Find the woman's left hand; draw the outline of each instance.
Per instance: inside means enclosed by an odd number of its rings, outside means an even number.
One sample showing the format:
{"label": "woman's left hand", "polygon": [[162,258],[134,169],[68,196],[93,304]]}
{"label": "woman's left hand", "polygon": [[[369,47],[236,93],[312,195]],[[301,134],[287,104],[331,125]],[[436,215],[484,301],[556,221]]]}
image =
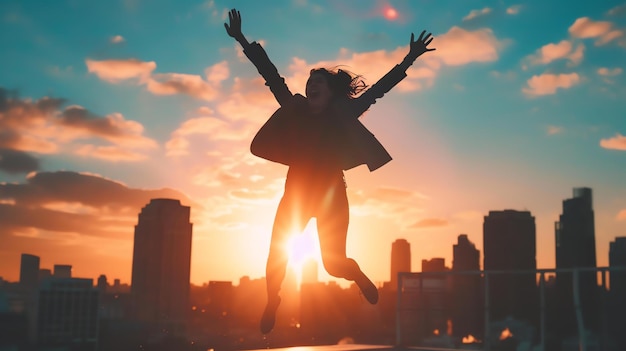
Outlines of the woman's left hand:
{"label": "woman's left hand", "polygon": [[414,35],[412,32],[411,35],[409,57],[413,59],[413,60],[422,55],[423,53],[436,50],[435,48],[428,48],[428,45],[432,42],[433,38],[431,33],[426,34],[426,32],[424,29],[417,40],[414,40]]}

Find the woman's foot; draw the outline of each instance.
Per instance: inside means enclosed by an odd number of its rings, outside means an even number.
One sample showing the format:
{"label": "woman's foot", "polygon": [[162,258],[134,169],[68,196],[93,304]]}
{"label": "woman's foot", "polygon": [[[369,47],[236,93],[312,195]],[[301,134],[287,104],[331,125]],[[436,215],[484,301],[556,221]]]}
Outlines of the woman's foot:
{"label": "woman's foot", "polygon": [[269,299],[262,316],[260,325],[260,329],[262,334],[267,334],[272,331],[274,326],[275,322],[276,311],[281,301],[280,297],[276,296],[275,298]]}
{"label": "woman's foot", "polygon": [[368,301],[370,303],[375,305],[378,301],[379,296],[377,288],[372,282],[363,272],[359,270],[359,274],[355,280],[355,282],[360,289],[362,293]]}

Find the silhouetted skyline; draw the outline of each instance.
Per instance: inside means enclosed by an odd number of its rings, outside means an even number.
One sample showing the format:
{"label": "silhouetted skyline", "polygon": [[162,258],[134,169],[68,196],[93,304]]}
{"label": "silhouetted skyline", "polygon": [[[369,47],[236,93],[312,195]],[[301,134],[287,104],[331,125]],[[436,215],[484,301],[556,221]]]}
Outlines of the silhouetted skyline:
{"label": "silhouetted skyline", "polygon": [[[267,219],[275,213],[285,168],[256,160],[249,154],[250,139],[277,105],[251,65],[239,60],[241,53],[224,33],[225,10],[238,5],[257,41],[263,41],[290,85],[301,91],[309,68],[344,64],[372,84],[407,51],[406,33],[427,27],[437,39],[437,49],[425,62],[417,62],[408,70],[408,77],[364,116],[363,121],[395,159],[371,175],[361,168],[346,172],[351,215],[347,249],[376,283],[389,279],[388,246],[399,236],[411,242],[414,271],[422,260],[440,256],[451,262],[450,244],[460,232],[481,248],[482,217],[491,210],[512,209],[532,211],[537,223],[537,267],[555,266],[554,227],[562,199],[569,197],[572,187],[586,186],[595,190],[597,265],[608,266],[608,244],[623,232],[626,210],[623,113],[626,109],[624,71],[623,3],[616,0],[570,6],[568,1],[527,0],[512,4],[450,2],[365,2],[356,8],[337,2],[280,1],[271,3],[165,2],[153,7],[142,1],[84,4],[57,2],[43,10],[37,2],[8,0],[0,2],[0,30],[11,34],[0,38],[7,55],[0,56],[0,127],[4,137],[0,139],[0,236],[5,248],[0,254],[0,277],[17,281],[20,256],[24,251],[40,256],[44,267],[71,262],[76,276],[106,276],[130,283],[133,228],[136,213],[152,198],[175,198],[193,209],[194,236],[191,281],[199,285],[211,274],[218,280],[235,280],[244,275],[263,277],[269,234]],[[245,261],[231,255],[244,250]]]}

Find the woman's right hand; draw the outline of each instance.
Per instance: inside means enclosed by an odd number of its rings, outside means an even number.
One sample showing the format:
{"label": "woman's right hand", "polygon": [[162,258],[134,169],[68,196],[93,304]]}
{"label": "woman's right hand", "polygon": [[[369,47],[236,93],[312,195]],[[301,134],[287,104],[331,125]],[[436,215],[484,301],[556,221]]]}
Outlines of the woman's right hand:
{"label": "woman's right hand", "polygon": [[231,9],[229,13],[229,24],[225,23],[224,24],[226,30],[228,35],[239,41],[244,38],[241,28],[241,16],[239,12],[235,9]]}

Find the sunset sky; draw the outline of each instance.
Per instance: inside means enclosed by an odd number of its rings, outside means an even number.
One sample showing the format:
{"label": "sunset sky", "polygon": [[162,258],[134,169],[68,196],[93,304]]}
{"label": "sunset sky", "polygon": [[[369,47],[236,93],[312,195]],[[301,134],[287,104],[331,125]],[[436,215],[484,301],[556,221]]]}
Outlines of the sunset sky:
{"label": "sunset sky", "polygon": [[[0,2],[0,276],[9,281],[18,281],[20,253],[40,255],[42,268],[71,263],[74,277],[96,278],[101,274],[130,284],[134,226],[141,208],[156,197],[178,198],[191,209],[193,228],[191,283],[263,277],[273,216],[281,193],[287,168],[250,155],[249,144],[257,130],[278,106],[262,79],[224,28],[229,8],[241,10],[243,31],[249,40],[261,42],[293,92],[303,92],[310,68],[339,66],[364,76],[370,86],[406,55],[411,32],[432,31],[436,51],[425,54],[408,70],[408,77],[378,102],[361,118],[395,159],[371,174],[364,165],[346,172],[351,213],[347,251],[377,283],[389,281],[391,242],[402,237],[411,243],[413,271],[421,271],[421,260],[442,256],[451,267],[453,243],[464,232],[482,253],[482,222],[490,210],[530,210],[537,223],[537,267],[554,268],[554,224],[574,186],[593,188],[598,266],[608,266],[609,241],[626,234],[626,5],[623,1],[582,2],[533,0],[520,2],[439,0],[401,1],[159,1],[135,0],[85,1],[78,0],[34,1],[4,0]],[[318,258],[314,225],[297,239],[296,264],[308,255]]]}

